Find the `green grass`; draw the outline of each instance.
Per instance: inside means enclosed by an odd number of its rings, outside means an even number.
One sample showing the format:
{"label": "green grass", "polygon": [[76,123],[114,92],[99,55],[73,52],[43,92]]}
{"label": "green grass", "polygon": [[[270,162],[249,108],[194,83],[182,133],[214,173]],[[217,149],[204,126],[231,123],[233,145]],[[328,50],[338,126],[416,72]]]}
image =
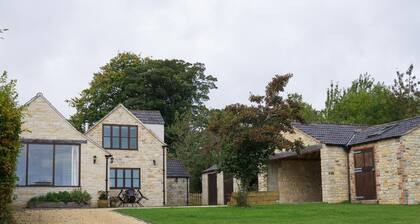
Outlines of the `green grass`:
{"label": "green grass", "polygon": [[198,224],[220,224],[227,223],[232,224],[283,223],[304,224],[308,223],[315,224],[345,224],[352,223],[361,224],[416,223],[420,223],[420,206],[388,205],[371,205],[349,204],[301,204],[291,205],[282,205],[258,206],[247,208],[225,207],[201,208],[167,208],[145,209],[118,209],[117,212],[137,218],[153,224],[187,224],[191,223]]}

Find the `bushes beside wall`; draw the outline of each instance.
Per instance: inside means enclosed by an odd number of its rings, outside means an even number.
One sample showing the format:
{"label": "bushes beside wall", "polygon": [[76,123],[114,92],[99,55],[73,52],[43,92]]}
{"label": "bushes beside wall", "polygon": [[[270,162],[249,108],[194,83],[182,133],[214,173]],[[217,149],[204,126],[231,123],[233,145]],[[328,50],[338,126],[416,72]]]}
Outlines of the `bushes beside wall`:
{"label": "bushes beside wall", "polygon": [[[88,205],[90,203],[91,197],[86,191],[83,191],[79,189],[75,190],[77,189],[74,190],[70,192],[65,191],[55,192],[50,192],[45,195],[43,195],[31,198],[28,202],[28,207],[37,207],[41,204],[50,203],[48,202],[56,203],[60,203],[64,205],[58,207],[64,207],[69,203],[73,202],[80,206]],[[44,207],[48,207],[49,205],[48,204]],[[55,206],[52,207],[56,207],[56,204]],[[52,205],[54,204],[49,204]]]}
{"label": "bushes beside wall", "polygon": [[13,219],[11,214],[10,205],[12,201],[13,191],[16,180],[15,172],[16,168],[16,161],[18,156],[20,144],[19,137],[21,130],[21,109],[17,103],[16,81],[14,80],[7,82],[7,74],[5,71],[0,77],[0,224],[13,223]]}

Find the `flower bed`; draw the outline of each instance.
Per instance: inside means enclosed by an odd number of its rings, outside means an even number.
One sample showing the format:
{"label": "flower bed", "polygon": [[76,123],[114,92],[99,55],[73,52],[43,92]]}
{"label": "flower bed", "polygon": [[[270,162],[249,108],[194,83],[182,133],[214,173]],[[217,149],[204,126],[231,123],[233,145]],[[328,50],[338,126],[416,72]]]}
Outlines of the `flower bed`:
{"label": "flower bed", "polygon": [[90,207],[91,196],[85,191],[78,190],[74,190],[70,192],[65,191],[55,192],[50,192],[45,195],[43,195],[31,198],[28,202],[27,205],[28,208],[73,208]]}

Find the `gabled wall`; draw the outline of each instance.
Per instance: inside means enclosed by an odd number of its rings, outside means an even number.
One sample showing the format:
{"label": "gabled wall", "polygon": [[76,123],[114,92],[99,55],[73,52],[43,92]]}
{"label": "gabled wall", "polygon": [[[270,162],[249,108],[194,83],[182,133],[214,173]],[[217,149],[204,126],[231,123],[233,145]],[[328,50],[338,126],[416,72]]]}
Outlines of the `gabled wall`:
{"label": "gabled wall", "polygon": [[[96,206],[96,201],[98,197],[98,191],[105,190],[105,151],[86,138],[83,134],[77,131],[42,95],[38,95],[25,108],[23,121],[21,138],[32,139],[59,140],[87,140],[87,144],[81,144],[81,173],[80,180],[82,190],[88,191],[92,198],[92,206]],[[18,196],[13,205],[21,207],[26,206],[26,202],[31,198],[49,192],[66,191],[70,191],[78,187],[17,187],[14,193]],[[97,162],[93,165],[93,156],[97,156]]]}
{"label": "gabled wall", "polygon": [[[138,125],[138,150],[117,150],[107,149],[114,156],[114,163],[109,165],[112,168],[141,168],[141,191],[149,200],[142,201],[144,206],[163,206],[163,180],[164,182],[163,173],[164,158],[162,144],[144,125],[127,110],[122,106],[118,106],[113,111],[97,124],[92,129],[88,131],[87,135],[102,145],[102,124],[109,124],[132,125]],[[121,191],[116,189],[110,191],[110,195],[116,195]]]}

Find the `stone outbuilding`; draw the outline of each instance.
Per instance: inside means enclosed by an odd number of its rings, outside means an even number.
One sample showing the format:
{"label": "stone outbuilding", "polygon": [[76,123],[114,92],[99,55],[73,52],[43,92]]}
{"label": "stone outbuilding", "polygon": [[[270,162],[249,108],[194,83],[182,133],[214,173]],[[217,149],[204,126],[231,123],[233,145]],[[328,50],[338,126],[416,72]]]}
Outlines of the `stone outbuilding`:
{"label": "stone outbuilding", "polygon": [[167,163],[167,205],[172,206],[187,206],[189,203],[189,192],[190,176],[187,170],[180,160],[168,160]]}
{"label": "stone outbuilding", "polygon": [[300,153],[281,151],[276,152],[267,164],[266,170],[259,177],[259,191],[279,191],[279,203],[302,202],[319,202],[336,203],[345,201],[387,204],[420,204],[420,116],[412,118],[379,125],[369,126],[326,124],[306,124],[294,123],[294,133],[285,135],[289,140],[300,139],[306,146]]}
{"label": "stone outbuilding", "polygon": [[213,165],[202,172],[202,205],[223,205],[228,203],[231,198],[232,193],[237,190],[237,185],[233,183],[236,182],[233,177],[228,175],[224,175],[224,171],[219,171],[217,165]]}

